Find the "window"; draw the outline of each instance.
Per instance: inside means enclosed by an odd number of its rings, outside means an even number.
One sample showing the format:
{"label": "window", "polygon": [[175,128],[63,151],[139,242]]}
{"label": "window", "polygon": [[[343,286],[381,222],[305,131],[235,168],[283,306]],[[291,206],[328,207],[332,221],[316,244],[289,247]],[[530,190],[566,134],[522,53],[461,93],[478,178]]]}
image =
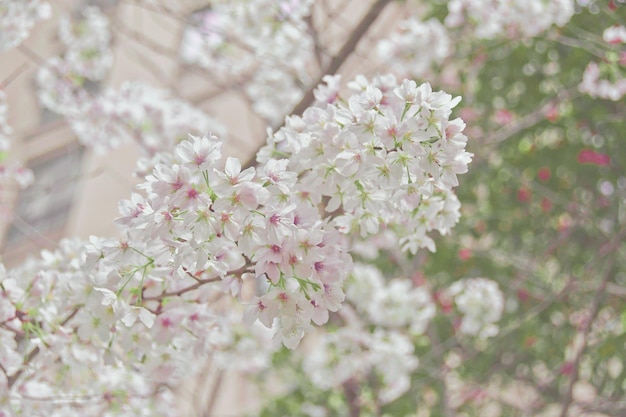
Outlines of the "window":
{"label": "window", "polygon": [[21,192],[15,206],[13,221],[7,232],[5,239],[5,250],[8,245],[25,243],[29,241],[37,241],[43,236],[48,237],[52,234],[61,230],[67,222],[81,173],[81,163],[83,152],[83,148],[77,144],[73,144],[40,157],[30,162],[29,167],[33,172],[36,180],[34,184]]}

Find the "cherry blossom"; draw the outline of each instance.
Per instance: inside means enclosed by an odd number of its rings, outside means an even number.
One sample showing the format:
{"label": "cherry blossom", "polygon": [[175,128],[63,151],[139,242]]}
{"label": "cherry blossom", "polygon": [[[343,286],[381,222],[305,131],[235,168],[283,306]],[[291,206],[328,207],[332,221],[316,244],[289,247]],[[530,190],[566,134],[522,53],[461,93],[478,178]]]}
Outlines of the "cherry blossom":
{"label": "cherry blossom", "polygon": [[2,0],[0,3],[0,52],[11,49],[19,45],[29,36],[30,32],[36,23],[49,18],[51,14],[51,9],[50,5],[47,1],[35,0]]}
{"label": "cherry blossom", "polygon": [[279,1],[257,0],[239,0],[212,4],[209,9],[199,12],[193,17],[194,24],[187,27],[182,40],[181,57],[186,63],[209,69],[216,78],[222,80],[234,77],[246,80],[244,91],[252,103],[254,110],[263,118],[273,124],[279,123],[281,119],[303,96],[301,85],[308,86],[312,81],[309,69],[313,54],[313,42],[307,31],[306,17],[311,15],[312,0],[283,0]]}
{"label": "cherry blossom", "polygon": [[495,282],[485,278],[472,278],[456,281],[449,289],[450,294],[454,297],[454,302],[458,309],[462,314],[461,324],[459,330],[462,333],[475,336],[482,338],[487,338],[495,336],[499,330],[496,324],[502,316],[504,307],[504,298],[502,293]]}
{"label": "cherry blossom", "polygon": [[34,182],[34,177],[33,172],[29,169],[25,167],[19,162],[6,162],[5,160],[7,155],[10,151],[12,140],[13,129],[8,122],[8,110],[7,97],[4,91],[0,90],[0,180],[5,181],[14,180],[20,188],[25,188]]}
{"label": "cherry blossom", "polygon": [[489,39],[503,36],[515,38],[536,36],[553,25],[562,26],[566,24],[574,14],[574,0],[556,0],[552,1],[532,0],[516,0],[512,1],[498,0],[453,0],[448,3],[449,13],[445,20],[445,24],[450,27],[457,27],[467,23],[474,28],[475,35],[479,38]]}
{"label": "cherry blossom", "polygon": [[437,19],[430,19],[422,23],[414,17],[400,22],[398,26],[398,31],[393,33],[387,38],[379,41],[377,48],[380,59],[384,62],[388,62],[393,66],[396,73],[417,78],[424,78],[451,53],[450,39],[446,29]]}

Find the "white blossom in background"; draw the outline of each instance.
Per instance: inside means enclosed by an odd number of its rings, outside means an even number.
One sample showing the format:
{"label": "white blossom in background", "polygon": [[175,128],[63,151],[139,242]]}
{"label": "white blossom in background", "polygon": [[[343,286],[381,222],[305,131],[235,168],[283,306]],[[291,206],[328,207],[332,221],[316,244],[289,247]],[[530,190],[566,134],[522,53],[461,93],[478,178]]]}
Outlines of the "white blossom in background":
{"label": "white blossom in background", "polygon": [[77,115],[68,118],[72,128],[82,143],[102,152],[112,149],[123,143],[136,141],[149,156],[158,152],[170,150],[191,133],[201,135],[212,133],[226,139],[227,134],[225,127],[202,111],[183,100],[173,97],[168,91],[137,82],[126,82],[118,88],[110,88],[92,99],[86,100]]}
{"label": "white blossom in background", "polygon": [[606,29],[603,33],[603,39],[609,46],[612,49],[606,53],[606,58],[603,63],[590,62],[585,69],[581,83],[578,86],[579,91],[587,94],[593,98],[607,99],[614,101],[618,101],[626,95],[626,50],[622,49],[622,44],[626,42],[626,27],[619,25],[615,25]]}
{"label": "white blossom in background", "polygon": [[594,98],[609,99],[609,100],[618,101],[626,94],[626,77],[623,76],[617,80],[611,81],[602,77],[601,68],[596,62],[590,62],[584,71],[582,81],[579,85],[578,88],[580,92],[585,93]]}
{"label": "white blossom in background", "polygon": [[255,111],[271,124],[278,124],[285,115],[303,96],[303,89],[311,83],[309,69],[313,54],[313,43],[305,19],[311,12],[312,0],[238,0],[214,2],[209,9],[197,13],[192,19],[192,24],[185,29],[181,45],[181,58],[185,63],[209,69],[212,75],[221,81],[234,78],[245,81],[245,91]]}
{"label": "white blossom in background", "polygon": [[93,99],[95,92],[90,92],[88,83],[98,82],[105,77],[113,63],[112,54],[110,47],[111,38],[108,20],[97,7],[89,7],[83,10],[83,19],[78,21],[72,21],[66,16],[62,18],[59,28],[59,37],[66,46],[66,50],[62,57],[58,56],[51,57],[39,69],[37,75],[38,96],[42,105],[52,111],[67,117],[82,117],[82,107]]}
{"label": "white blossom in background", "polygon": [[548,1],[540,0],[452,0],[447,3],[449,13],[445,19],[446,27],[458,27],[464,25],[472,26],[475,34],[478,38],[489,39],[501,37],[507,37],[514,38],[535,36],[546,30],[553,25],[564,26],[575,13],[573,0],[552,0]]}
{"label": "white blossom in background", "polygon": [[365,330],[350,326],[341,328],[334,332],[328,332],[317,336],[304,357],[302,368],[306,375],[315,386],[324,391],[340,389],[343,384],[351,380],[357,381],[365,379],[373,372],[380,380],[380,387],[377,400],[382,404],[387,404],[406,392],[410,387],[410,375],[417,367],[419,363],[418,359],[414,354],[414,347],[410,338],[399,332],[391,330],[378,329],[371,333]]}
{"label": "white blossom in background", "polygon": [[372,366],[372,359],[368,348],[372,342],[372,335],[368,332],[358,328],[345,326],[334,332],[326,332],[316,337],[315,341],[306,354],[302,363],[303,371],[315,386],[322,390],[333,390],[352,378],[361,379],[367,376]]}
{"label": "white blossom in background", "polygon": [[113,63],[113,55],[110,48],[111,38],[108,20],[98,7],[86,7],[81,11],[82,19],[73,23],[68,16],[63,16],[60,21],[59,28],[59,36],[61,40],[67,47],[64,57],[65,60],[76,74],[91,80],[102,80],[107,74]]}
{"label": "white blossom in background", "polygon": [[369,323],[390,328],[404,328],[409,330],[411,334],[418,335],[423,333],[436,312],[435,305],[429,292],[425,287],[415,287],[411,280],[398,278],[386,281],[380,271],[372,266],[361,264],[355,264],[354,270],[346,285],[346,292],[347,298],[359,312],[365,314]]}
{"label": "white blossom in background", "polygon": [[14,48],[23,42],[29,35],[35,24],[42,20],[50,18],[51,14],[51,9],[50,5],[47,1],[35,0],[0,0],[0,52]]}
{"label": "white blossom in background", "polygon": [[83,88],[85,80],[75,75],[74,71],[71,64],[59,57],[52,57],[37,71],[36,80],[38,88],[37,92],[39,100],[42,106],[56,113],[66,116],[79,116],[82,105],[90,100],[92,96],[87,90]]}
{"label": "white blossom in background", "polygon": [[496,324],[502,317],[504,305],[504,297],[496,282],[485,278],[470,278],[463,279],[452,284],[449,289],[449,293],[453,296],[455,304],[458,310],[462,315],[459,330],[462,333],[481,338],[488,338],[497,335],[499,330]]}
{"label": "white blossom in background", "polygon": [[20,188],[25,188],[33,183],[34,179],[33,172],[29,169],[24,167],[20,162],[6,163],[6,158],[11,146],[13,129],[8,122],[8,106],[6,93],[0,89],[0,180],[4,181],[9,180],[16,181]]}
{"label": "white blossom in background", "polygon": [[619,25],[615,25],[605,29],[603,33],[603,40],[610,44],[615,44],[626,43],[626,27]]}
{"label": "white blossom in background", "polygon": [[349,304],[338,313],[346,323],[339,330],[315,334],[308,346],[302,366],[304,371],[314,385],[323,390],[337,389],[343,384],[350,380],[358,381],[367,379],[372,371],[380,380],[380,387],[377,400],[384,404],[391,402],[410,389],[410,375],[417,368],[419,361],[414,352],[414,338],[423,335],[430,321],[435,316],[435,306],[429,293],[424,287],[414,287],[410,280],[397,278],[387,282],[379,269],[371,265],[356,263],[350,277],[346,282],[346,297]]}
{"label": "white blossom in background", "polygon": [[381,61],[391,66],[395,72],[404,76],[416,78],[421,78],[427,75],[451,53],[450,40],[446,28],[436,19],[432,18],[424,23],[415,18],[411,18],[398,23],[399,30],[392,33],[388,38],[380,40],[377,46],[378,55]]}
{"label": "white blossom in background", "polygon": [[[62,57],[52,57],[38,70],[37,79],[39,99],[43,106],[65,117],[81,143],[102,153],[128,142],[136,142],[149,157],[161,151],[169,151],[189,134],[205,135],[212,132],[226,139],[226,129],[214,119],[185,101],[174,97],[166,90],[156,88],[137,82],[126,82],[118,88],[109,88],[100,93],[94,88],[90,90],[87,83],[99,82],[105,77],[112,65],[111,37],[108,19],[97,7],[87,7],[82,12],[82,20],[72,21],[66,16],[61,21],[58,34],[67,48]],[[143,160],[144,172],[151,171],[154,165],[148,160]]]}
{"label": "white blossom in background", "polygon": [[11,140],[11,136],[13,132],[12,128],[8,122],[8,106],[6,93],[0,89],[0,151],[3,152],[7,151],[10,146]]}

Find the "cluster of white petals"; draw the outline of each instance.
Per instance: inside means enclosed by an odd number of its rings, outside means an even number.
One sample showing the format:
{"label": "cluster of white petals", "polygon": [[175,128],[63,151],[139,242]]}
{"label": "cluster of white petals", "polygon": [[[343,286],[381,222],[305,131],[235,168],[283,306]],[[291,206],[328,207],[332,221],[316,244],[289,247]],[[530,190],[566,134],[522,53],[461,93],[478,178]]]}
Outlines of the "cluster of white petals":
{"label": "cluster of white petals", "polygon": [[[295,192],[296,174],[286,169],[287,160],[271,160],[257,172],[253,167],[242,171],[239,159],[226,158],[224,170],[216,168],[221,156],[221,142],[215,137],[191,137],[177,145],[168,165],[159,163],[140,187],[145,193],[133,195],[132,199],[121,203],[120,208],[123,217],[118,220],[127,236],[125,241],[94,246],[93,250],[102,267],[111,268],[110,273],[128,277],[107,289],[130,303],[137,301],[132,289],[151,283],[151,291],[158,291],[163,299],[168,294],[189,293],[194,297],[200,297],[194,289],[209,282],[223,280],[237,293],[246,277],[263,277],[270,286],[266,293],[250,301],[244,315],[245,322],[252,323],[257,319],[266,326],[276,329],[275,340],[293,349],[311,326],[311,321],[321,325],[328,320],[328,312],[337,310],[344,298],[342,284],[350,269],[351,260],[345,249],[343,236],[321,216],[313,200],[307,194]],[[108,253],[106,245],[114,245],[116,250]],[[129,264],[143,267],[129,270]]]}
{"label": "cluster of white petals", "polygon": [[518,38],[535,36],[546,30],[552,25],[563,26],[571,19],[575,12],[573,0],[450,0],[448,4],[449,13],[445,20],[445,24],[450,27],[456,27],[468,24],[472,26],[475,34],[478,38],[489,39],[500,37]]}
{"label": "cluster of white petals", "polygon": [[235,314],[237,305],[224,305],[223,293],[217,289],[206,297],[218,297],[224,313],[208,302],[201,303],[179,299],[163,305],[155,313],[125,302],[105,288],[122,277],[106,275],[107,271],[96,269],[85,250],[87,243],[76,240],[64,240],[55,252],[42,252],[42,258],[7,272],[0,266],[0,415],[37,417],[58,416],[177,416],[177,404],[173,390],[198,370],[197,363],[212,354],[220,367],[253,371],[269,366],[268,336],[259,332],[242,331],[241,314]]}
{"label": "cluster of white petals", "polygon": [[25,168],[20,162],[9,163],[5,163],[6,156],[11,146],[13,130],[8,121],[8,106],[6,93],[0,89],[0,180],[14,180],[22,188],[29,186],[34,180],[33,172],[29,169]]}
{"label": "cluster of white petals", "polygon": [[372,372],[380,377],[379,401],[384,404],[392,401],[407,391],[410,386],[410,375],[417,367],[419,362],[414,353],[414,343],[415,337],[423,334],[428,324],[435,314],[435,306],[427,289],[423,287],[415,287],[410,280],[397,278],[386,282],[381,272],[373,266],[356,263],[350,278],[346,283],[346,292],[347,298],[357,314],[349,315],[349,308],[345,307],[341,312],[347,321],[346,325],[335,332],[322,333],[313,337],[312,345],[303,362],[303,369],[313,384],[323,390],[336,389],[349,380],[359,380],[365,378]]}
{"label": "cluster of white petals", "polygon": [[432,18],[424,23],[415,18],[410,18],[399,23],[399,30],[390,34],[388,38],[380,40],[377,46],[379,58],[393,68],[396,73],[415,78],[422,78],[431,72],[434,66],[442,63],[444,59],[448,57],[451,52],[450,39],[446,28],[436,19]]}
{"label": "cluster of white petals", "polygon": [[94,83],[103,79],[112,65],[113,61],[110,46],[111,39],[108,18],[96,7],[89,7],[82,10],[82,20],[73,23],[68,17],[62,17],[58,35],[67,48],[62,58],[57,56],[48,59],[45,64],[41,66],[37,74],[38,93],[41,104],[52,111],[65,116],[78,116],[82,105],[91,99],[90,86],[96,87]]}
{"label": "cluster of white petals", "polygon": [[30,32],[36,23],[49,18],[51,14],[51,9],[50,5],[47,1],[35,0],[0,0],[0,52],[11,49],[19,45],[29,36]]}
{"label": "cluster of white petals", "polygon": [[610,44],[615,44],[626,43],[626,27],[619,25],[615,25],[605,29],[603,33],[603,40]]}
{"label": "cluster of white petals", "polygon": [[81,143],[100,152],[105,152],[127,142],[137,142],[149,156],[161,151],[171,151],[174,145],[187,137],[189,133],[202,135],[212,132],[226,138],[226,129],[214,119],[184,100],[175,98],[166,90],[156,88],[137,82],[126,82],[118,88],[109,88],[98,94],[95,83],[103,79],[112,65],[111,39],[108,20],[96,7],[88,7],[82,11],[84,19],[74,24],[67,18],[63,19],[59,29],[60,37],[68,48],[63,57],[53,57],[38,71],[37,79],[39,99],[43,106],[65,117]]}
{"label": "cluster of white petals", "polygon": [[311,83],[307,68],[312,56],[313,44],[305,19],[311,12],[312,0],[238,0],[214,2],[210,8],[197,14],[193,26],[189,26],[184,33],[181,48],[181,57],[184,62],[210,69],[213,75],[221,79],[240,78],[246,81],[245,91],[251,101],[256,112],[271,123],[279,122],[303,95],[301,85]]}
{"label": "cluster of white petals", "polygon": [[4,152],[9,148],[11,141],[11,137],[13,130],[8,121],[8,109],[7,98],[6,93],[2,90],[0,90],[0,151]]}
{"label": "cluster of white petals", "polygon": [[188,133],[203,135],[211,132],[225,139],[227,130],[216,120],[187,102],[172,96],[168,91],[137,82],[125,82],[119,89],[110,88],[94,98],[85,100],[77,113],[68,117],[70,125],[82,143],[101,152],[115,148],[124,143],[136,141],[148,155],[170,150],[178,143],[187,137]]}
{"label": "cluster of white petals", "polygon": [[616,80],[612,81],[602,78],[600,66],[595,62],[590,62],[584,71],[582,81],[579,85],[578,88],[580,92],[585,93],[594,98],[608,99],[610,100],[617,101],[626,95],[626,77],[622,77]]}
{"label": "cluster of white petals", "polygon": [[82,20],[73,23],[67,15],[61,18],[59,26],[59,37],[67,48],[64,56],[65,60],[76,74],[91,80],[100,80],[105,77],[113,62],[113,56],[110,46],[111,38],[108,20],[97,7],[87,7],[81,11]]}
{"label": "cluster of white petals", "polygon": [[583,74],[582,80],[578,87],[579,91],[588,95],[594,98],[606,99],[614,101],[618,101],[626,95],[626,51],[619,47],[626,42],[626,27],[619,25],[615,25],[606,29],[603,33],[603,39],[613,50],[607,52],[605,61],[600,64],[592,61],[587,66]]}
{"label": "cluster of white petals", "polygon": [[352,274],[346,285],[346,297],[367,322],[379,326],[408,329],[411,334],[418,335],[423,333],[436,311],[435,305],[429,292],[425,287],[415,287],[410,280],[397,278],[387,281],[379,270],[373,266],[356,263]]}
{"label": "cluster of white petals", "polygon": [[483,338],[493,337],[497,334],[499,330],[496,324],[502,317],[504,305],[504,297],[496,282],[485,278],[471,278],[458,281],[451,285],[448,292],[454,297],[454,302],[457,308],[462,315],[459,331],[462,333]]}
{"label": "cluster of white petals", "polygon": [[414,346],[410,337],[398,331],[383,329],[378,329],[371,333],[365,330],[352,327],[343,327],[334,332],[323,333],[307,353],[302,365],[305,373],[312,383],[321,390],[331,390],[339,388],[345,383],[351,380],[364,380],[373,372],[379,379],[380,383],[376,401],[382,404],[387,404],[406,392],[410,387],[410,375],[417,367],[420,361],[414,354]]}
{"label": "cluster of white petals", "polygon": [[363,238],[387,229],[393,229],[403,249],[414,253],[423,246],[434,252],[435,244],[427,234],[435,230],[444,235],[458,222],[460,203],[451,189],[458,185],[457,174],[465,173],[472,156],[465,150],[467,138],[462,132],[466,124],[460,119],[449,120],[452,110],[460,100],[444,92],[433,92],[429,84],[417,85],[413,80],[404,80],[400,85],[391,75],[375,78],[371,83],[361,75],[348,85],[355,93],[347,99],[339,97],[338,76],[325,78],[327,86],[316,90],[317,106],[307,109],[302,116],[287,117],[285,126],[269,138],[267,146],[260,150],[257,159],[264,164],[272,158],[288,158],[288,169],[296,173],[304,191],[315,189],[318,204],[323,197],[327,202],[325,210],[333,214],[333,224],[344,233],[357,232]]}

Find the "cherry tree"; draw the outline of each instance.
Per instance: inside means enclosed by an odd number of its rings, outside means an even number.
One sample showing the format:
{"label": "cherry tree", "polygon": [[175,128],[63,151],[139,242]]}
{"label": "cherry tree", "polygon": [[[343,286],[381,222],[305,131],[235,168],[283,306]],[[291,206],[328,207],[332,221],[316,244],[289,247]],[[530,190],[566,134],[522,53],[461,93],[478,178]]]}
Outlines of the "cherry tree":
{"label": "cherry tree", "polygon": [[[624,129],[624,5],[618,1],[527,1],[373,2],[333,54],[323,39],[324,22],[342,18],[326,1],[253,1],[217,2],[195,14],[183,37],[180,59],[210,77],[218,89],[236,88],[267,127],[267,138],[252,162],[223,156],[223,141],[229,134],[227,125],[170,91],[136,81],[94,92],[89,86],[105,79],[113,64],[112,44],[124,40],[123,33],[111,34],[111,14],[90,6],[60,20],[58,35],[66,50],[60,55],[38,60],[37,89],[41,105],[63,117],[84,147],[104,154],[126,142],[135,142],[144,152],[137,165],[138,186],[119,202],[118,236],[93,236],[87,241],[70,239],[15,268],[0,270],[0,416],[181,415],[179,387],[209,361],[222,371],[245,371],[249,385],[257,379],[264,415],[330,416],[335,415],[556,415],[618,415],[623,412],[623,297],[624,175],[618,148]],[[18,48],[38,22],[51,16],[47,1],[1,1],[0,50]],[[340,71],[367,33],[377,35],[363,74],[343,78]],[[2,178],[26,187],[35,180],[25,167],[2,164]],[[4,92],[0,91],[0,144],[10,153],[11,131]],[[376,18],[392,9],[394,26],[375,33]],[[202,401],[198,413],[211,413],[216,394]],[[158,49],[144,33],[131,33],[148,47]]]}

